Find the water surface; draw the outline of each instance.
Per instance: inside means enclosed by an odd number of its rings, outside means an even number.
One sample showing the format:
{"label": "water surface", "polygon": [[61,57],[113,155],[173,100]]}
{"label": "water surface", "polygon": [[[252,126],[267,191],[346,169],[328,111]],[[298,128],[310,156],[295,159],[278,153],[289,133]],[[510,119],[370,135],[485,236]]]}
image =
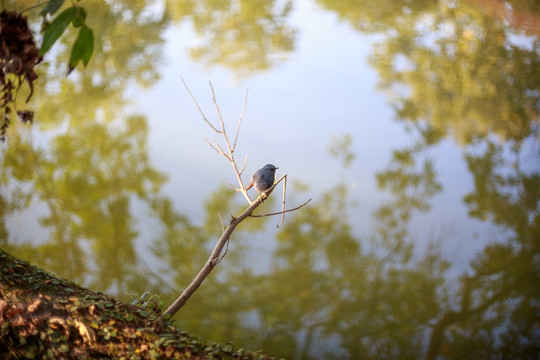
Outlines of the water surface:
{"label": "water surface", "polygon": [[[127,301],[148,290],[168,305],[199,271],[221,231],[220,214],[225,221],[246,206],[244,199],[227,184],[237,181],[229,162],[210,148],[204,138],[224,145],[223,138],[206,124],[180,79],[184,79],[210,122],[219,124],[209,81],[229,134],[233,134],[247,94],[247,102],[235,154],[240,164],[249,155],[243,180],[268,162],[279,166],[278,176],[287,174],[287,205],[293,207],[312,197],[308,206],[287,215],[281,228],[278,218],[250,218],[235,231],[225,258],[186,306],[174,317],[178,326],[204,338],[262,350],[270,355],[295,358],[533,358],[539,353],[538,315],[540,255],[539,176],[540,7],[533,1],[264,1],[83,1],[96,37],[96,49],[89,65],[65,77],[65,60],[74,37],[69,35],[45,58],[30,106],[36,113],[32,127],[14,123],[2,148],[2,247],[52,272]],[[283,187],[278,187],[263,211],[279,211]],[[6,7],[20,10],[33,5],[34,1],[6,1]],[[36,11],[28,13],[39,27]]]}

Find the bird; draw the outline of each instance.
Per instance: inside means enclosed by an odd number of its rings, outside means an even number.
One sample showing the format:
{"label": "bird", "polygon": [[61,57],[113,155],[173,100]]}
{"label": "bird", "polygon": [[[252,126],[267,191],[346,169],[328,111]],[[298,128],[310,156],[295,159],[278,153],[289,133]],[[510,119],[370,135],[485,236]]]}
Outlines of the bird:
{"label": "bird", "polygon": [[269,189],[274,184],[275,178],[275,172],[278,168],[271,164],[267,164],[262,168],[256,171],[252,176],[249,184],[246,190],[248,190],[252,187],[254,187],[256,191],[260,193],[265,191]]}

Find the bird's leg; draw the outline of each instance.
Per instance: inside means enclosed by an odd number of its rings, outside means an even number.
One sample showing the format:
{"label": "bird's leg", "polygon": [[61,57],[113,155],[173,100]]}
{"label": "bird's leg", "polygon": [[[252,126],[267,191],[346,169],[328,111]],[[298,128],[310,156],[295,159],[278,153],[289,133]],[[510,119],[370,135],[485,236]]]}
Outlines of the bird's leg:
{"label": "bird's leg", "polygon": [[268,198],[268,194],[266,192],[262,192],[259,196],[258,198],[261,203]]}

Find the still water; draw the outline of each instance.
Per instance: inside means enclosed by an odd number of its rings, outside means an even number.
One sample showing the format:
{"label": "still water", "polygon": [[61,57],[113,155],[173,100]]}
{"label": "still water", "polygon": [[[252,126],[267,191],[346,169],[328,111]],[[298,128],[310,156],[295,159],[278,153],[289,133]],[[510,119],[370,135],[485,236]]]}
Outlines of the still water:
{"label": "still water", "polygon": [[[63,277],[128,301],[148,290],[168,305],[198,272],[220,234],[222,221],[246,206],[244,198],[227,184],[237,181],[229,162],[207,145],[214,140],[223,147],[223,138],[206,124],[181,80],[186,82],[209,122],[219,125],[209,80],[229,134],[233,134],[248,96],[235,154],[240,166],[248,155],[244,179],[268,162],[279,166],[278,176],[287,174],[287,205],[292,208],[311,198],[309,205],[287,215],[278,229],[279,217],[250,218],[235,231],[224,259],[175,319],[178,326],[204,338],[263,351],[270,355],[297,359],[321,358],[536,358],[540,352],[540,153],[539,138],[540,84],[540,3],[534,1],[471,0],[467,1],[396,1],[384,2],[315,0],[267,1],[84,1],[96,42],[90,64],[66,77],[66,60],[74,37],[67,34],[40,66],[30,107],[36,113],[33,126],[13,123],[1,151],[1,246],[10,252]],[[283,188],[279,186],[261,212],[279,211]],[[36,1],[5,1],[7,9],[23,10]],[[39,29],[38,9],[27,13]]]}

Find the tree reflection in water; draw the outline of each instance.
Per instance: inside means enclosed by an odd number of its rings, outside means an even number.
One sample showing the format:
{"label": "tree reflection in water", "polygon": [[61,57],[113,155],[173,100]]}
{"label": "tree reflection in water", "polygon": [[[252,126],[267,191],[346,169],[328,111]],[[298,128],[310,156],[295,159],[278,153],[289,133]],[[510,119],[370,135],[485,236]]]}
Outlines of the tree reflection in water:
{"label": "tree reflection in water", "polygon": [[[138,270],[137,254],[134,246],[138,231],[135,224],[134,209],[139,202],[147,203],[157,195],[166,177],[151,166],[146,145],[148,130],[146,119],[140,115],[124,114],[124,91],[130,80],[148,86],[157,79],[157,68],[163,42],[161,35],[168,22],[165,12],[143,17],[148,10],[146,3],[117,2],[113,5],[102,1],[84,3],[93,30],[98,34],[90,71],[75,72],[67,79],[64,69],[43,63],[35,89],[36,95],[31,104],[36,112],[35,125],[45,131],[39,135],[46,140],[46,145],[41,145],[42,141],[14,126],[2,154],[2,185],[4,218],[31,205],[44,212],[39,221],[46,235],[36,234],[36,239],[21,239],[8,243],[6,233],[3,241],[12,252],[64,277],[105,290],[121,293],[137,290],[144,291],[152,282]],[[36,4],[32,1],[17,1],[17,3],[7,2],[6,7],[24,9]],[[69,47],[56,49],[56,59],[67,59]],[[70,44],[74,41],[66,36],[60,40]]]}
{"label": "tree reflection in water", "polygon": [[192,20],[195,31],[205,40],[201,44],[191,49],[190,54],[194,60],[209,66],[219,65],[234,71],[237,76],[245,77],[269,69],[283,61],[294,49],[296,33],[296,29],[289,24],[292,10],[292,0],[280,1],[271,0],[263,1],[230,1],[189,0],[181,1],[167,0],[174,21]]}
{"label": "tree reflection in water", "polygon": [[[539,352],[540,242],[538,131],[540,102],[539,43],[536,37],[524,47],[514,40],[521,33],[465,2],[401,1],[381,2],[318,0],[318,4],[362,32],[384,34],[371,60],[396,111],[396,116],[418,139],[410,146],[395,150],[390,163],[377,176],[378,185],[392,197],[374,213],[375,229],[367,237],[355,234],[348,189],[343,183],[335,184],[316,202],[289,217],[285,226],[277,233],[269,272],[253,273],[249,262],[254,246],[252,239],[268,225],[266,219],[254,219],[240,229],[217,275],[211,277],[177,316],[178,325],[203,337],[264,350],[270,354],[290,358],[330,357],[362,358],[535,358]],[[271,67],[272,54],[294,50],[294,27],[288,24],[291,2],[285,2],[282,9],[273,2],[262,8],[252,1],[237,2],[247,7],[229,7],[210,2],[182,2],[154,16],[145,16],[146,2],[110,2],[85,2],[98,42],[90,71],[65,80],[62,73],[47,69],[33,99],[37,124],[48,131],[46,147],[14,127],[2,155],[2,221],[38,201],[45,209],[41,224],[47,240],[41,243],[13,241],[4,223],[0,226],[1,245],[55,273],[126,298],[126,293],[147,291],[161,293],[163,302],[172,301],[206,260],[209,246],[215,242],[217,212],[237,214],[240,205],[232,190],[219,187],[206,201],[206,219],[200,224],[177,212],[160,190],[166,178],[150,164],[146,142],[148,130],[144,117],[123,113],[125,85],[132,79],[149,86],[157,76],[162,43],[161,35],[171,17],[178,20],[193,17],[196,30],[209,37],[208,45],[194,51],[194,57],[202,62],[215,63],[234,69],[241,75]],[[471,216],[497,225],[501,233],[477,254],[458,280],[446,277],[450,264],[441,253],[440,244],[432,243],[420,254],[407,227],[416,212],[428,210],[432,197],[443,189],[429,151],[448,137],[460,144],[475,186],[464,198]],[[162,277],[172,281],[176,292],[163,286],[162,280],[149,276],[134,246],[138,233],[135,210],[142,205],[158,225],[151,251],[163,262]],[[346,142],[330,149],[347,165],[353,157]],[[515,9],[528,5],[531,16],[539,16],[536,2],[507,2]]]}

